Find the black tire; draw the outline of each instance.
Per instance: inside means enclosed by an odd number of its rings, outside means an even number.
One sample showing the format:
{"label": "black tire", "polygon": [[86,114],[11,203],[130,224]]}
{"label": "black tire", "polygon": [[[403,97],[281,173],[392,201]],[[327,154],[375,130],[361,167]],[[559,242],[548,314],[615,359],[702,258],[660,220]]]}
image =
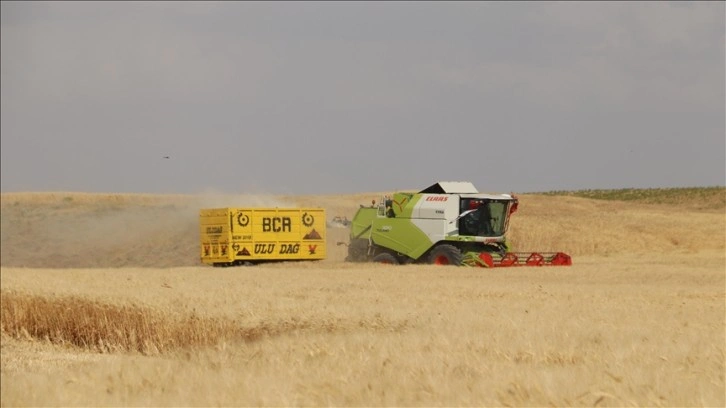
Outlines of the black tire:
{"label": "black tire", "polygon": [[373,258],[372,262],[376,263],[391,264],[395,265],[399,264],[399,262],[397,258],[392,254],[387,252],[384,252],[377,255]]}
{"label": "black tire", "polygon": [[429,255],[429,263],[439,265],[455,265],[457,266],[462,264],[463,256],[459,249],[452,245],[446,244],[442,244],[434,248]]}

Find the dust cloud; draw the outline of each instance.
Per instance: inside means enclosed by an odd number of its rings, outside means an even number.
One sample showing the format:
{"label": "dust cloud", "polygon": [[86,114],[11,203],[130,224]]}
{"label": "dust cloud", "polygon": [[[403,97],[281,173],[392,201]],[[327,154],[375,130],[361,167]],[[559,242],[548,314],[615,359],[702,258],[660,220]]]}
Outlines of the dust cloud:
{"label": "dust cloud", "polygon": [[293,207],[297,204],[264,194],[227,194],[216,191],[206,191],[200,194],[184,196],[159,196],[113,195],[77,196],[72,194],[48,200],[3,194],[0,216],[1,223],[0,236],[0,266],[62,268],[115,267],[174,267],[199,265],[199,237],[198,224],[199,210],[203,208],[242,207]]}

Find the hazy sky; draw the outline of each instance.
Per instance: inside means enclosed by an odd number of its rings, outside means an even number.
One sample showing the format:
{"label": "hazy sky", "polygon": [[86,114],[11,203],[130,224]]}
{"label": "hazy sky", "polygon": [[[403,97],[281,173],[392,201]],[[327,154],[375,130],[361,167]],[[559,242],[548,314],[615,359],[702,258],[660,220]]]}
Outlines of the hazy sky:
{"label": "hazy sky", "polygon": [[531,192],[563,189],[726,185],[725,2],[679,3],[657,2],[259,2],[1,2],[1,191],[64,191],[169,193],[227,192],[231,193],[324,194],[424,188],[437,181],[471,181],[484,192]]}

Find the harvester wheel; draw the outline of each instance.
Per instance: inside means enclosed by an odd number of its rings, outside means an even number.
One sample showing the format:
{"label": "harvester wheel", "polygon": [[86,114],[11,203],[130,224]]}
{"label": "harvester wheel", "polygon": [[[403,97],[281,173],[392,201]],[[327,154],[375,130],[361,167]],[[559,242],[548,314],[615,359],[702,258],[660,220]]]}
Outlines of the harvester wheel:
{"label": "harvester wheel", "polygon": [[446,244],[444,244],[436,247],[432,250],[429,256],[429,263],[439,265],[457,265],[457,266],[462,264],[463,256],[460,250],[454,246]]}
{"label": "harvester wheel", "polygon": [[372,261],[376,263],[391,264],[399,264],[399,262],[397,258],[392,254],[387,252],[383,252],[375,256]]}

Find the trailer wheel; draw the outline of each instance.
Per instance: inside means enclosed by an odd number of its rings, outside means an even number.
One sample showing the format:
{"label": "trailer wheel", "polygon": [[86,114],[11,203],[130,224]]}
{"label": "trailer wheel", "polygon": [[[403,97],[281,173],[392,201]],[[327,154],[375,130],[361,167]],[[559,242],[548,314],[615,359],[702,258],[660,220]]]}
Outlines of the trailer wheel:
{"label": "trailer wheel", "polygon": [[437,265],[457,265],[457,266],[462,264],[463,256],[460,250],[454,246],[446,244],[442,244],[434,248],[431,252],[429,256],[429,263]]}
{"label": "trailer wheel", "polygon": [[387,252],[383,252],[375,256],[372,261],[375,263],[392,264],[399,264],[399,262],[397,258],[392,254]]}

